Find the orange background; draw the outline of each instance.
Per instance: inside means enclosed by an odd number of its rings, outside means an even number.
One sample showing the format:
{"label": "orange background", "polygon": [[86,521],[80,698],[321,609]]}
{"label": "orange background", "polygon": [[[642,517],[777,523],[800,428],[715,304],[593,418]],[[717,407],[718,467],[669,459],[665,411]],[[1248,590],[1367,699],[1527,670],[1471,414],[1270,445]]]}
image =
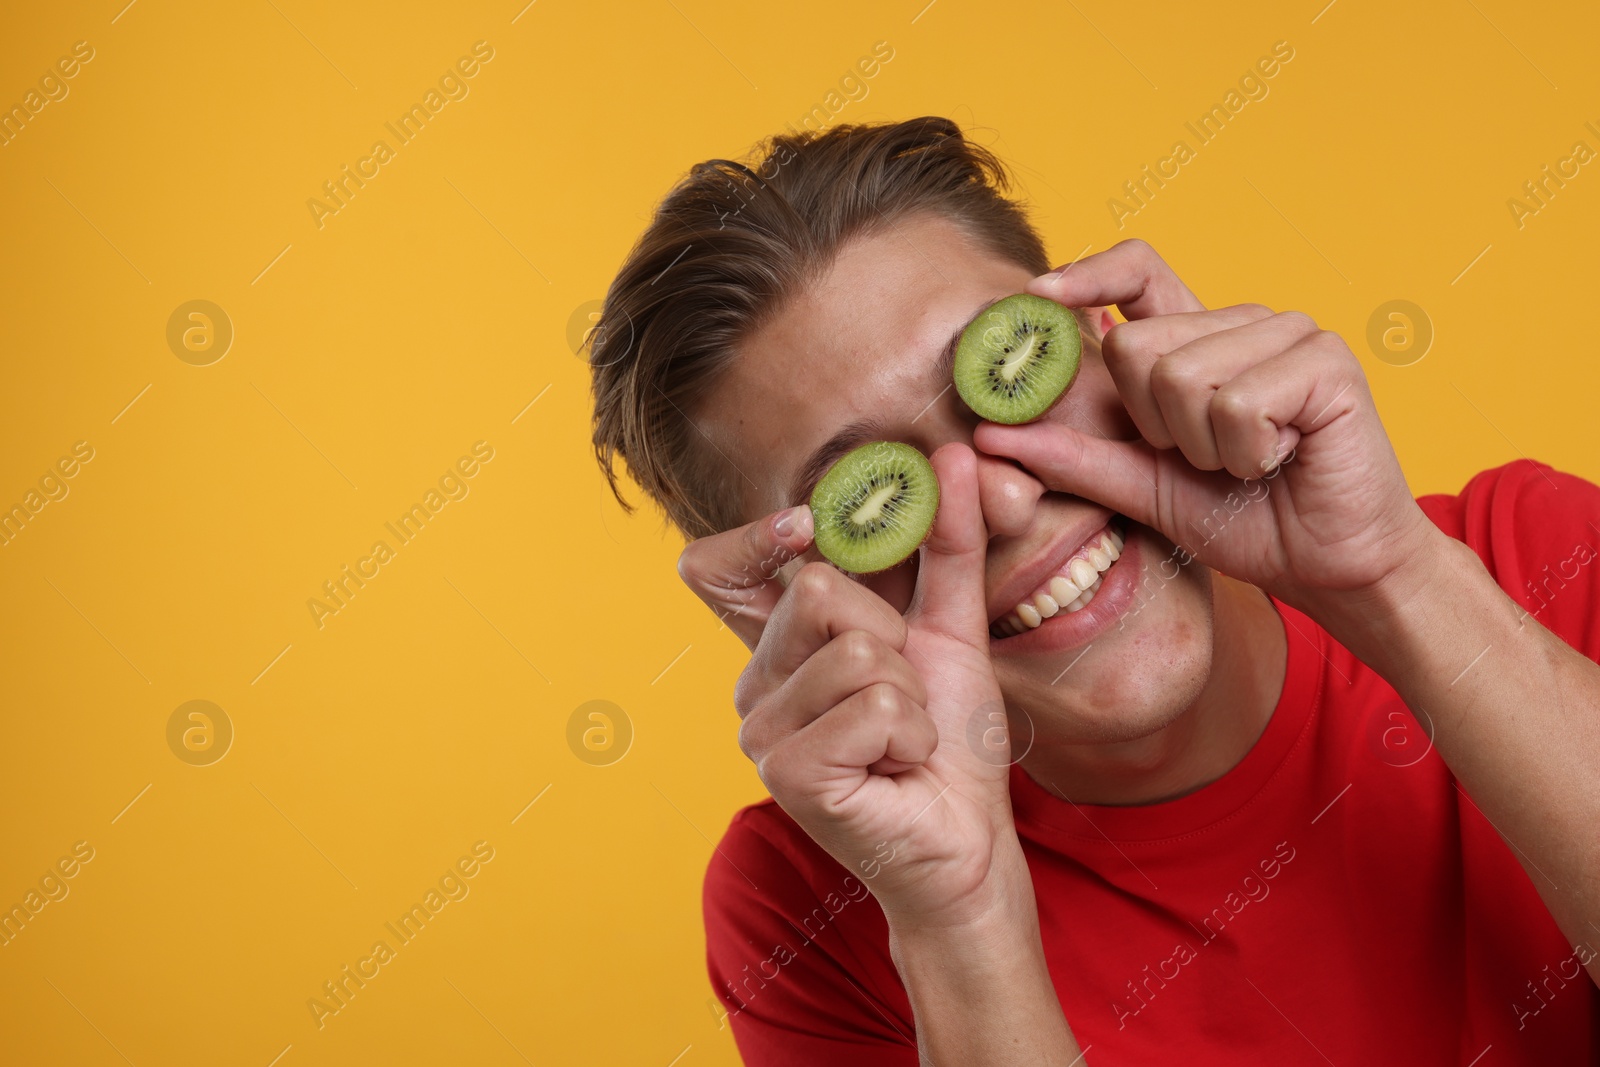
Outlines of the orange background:
{"label": "orange background", "polygon": [[[1583,143],[1600,150],[1600,74],[1591,57],[1600,14],[1574,5],[1532,16],[1504,0],[1419,4],[1244,4],[1225,14],[1182,4],[831,3],[786,7],[685,0],[328,6],[290,0],[12,6],[0,19],[0,105],[20,104],[78,40],[94,51],[0,150],[1,507],[20,506],[80,440],[93,451],[0,549],[4,663],[0,905],[20,904],[81,840],[94,851],[0,950],[0,1022],[8,1061],[75,1063],[736,1063],[703,970],[699,879],[729,815],[763,791],[738,749],[730,693],[744,650],[677,582],[677,542],[648,511],[629,519],[608,498],[588,454],[587,370],[570,345],[660,194],[696,159],[732,154],[820,107],[830,122],[949,114],[1014,163],[1058,261],[1137,235],[1152,241],[1208,304],[1254,301],[1306,310],[1360,352],[1414,491],[1455,490],[1475,471],[1526,454],[1596,479],[1592,271],[1600,181],[1585,164],[1520,224],[1507,201]],[[1366,339],[1373,310],[1395,298],[1417,304],[1436,334],[1425,359],[1403,367],[1376,358]],[[1282,40],[1294,53],[1208,145],[1186,130]],[[446,882],[425,930],[382,965],[359,962],[480,841],[493,858]],[[492,51],[410,142],[386,131],[480,40]],[[1119,229],[1108,201],[1182,139],[1194,156]],[[444,488],[423,532],[403,545],[384,526],[421,501],[481,441],[493,458]],[[306,206],[382,138],[395,152],[332,215]],[[589,700],[614,703],[611,750],[569,744],[569,719]],[[183,317],[169,346],[168,319],[193,299],[216,304],[234,331],[225,354]],[[348,965],[378,968],[344,1007],[319,1019],[307,1004]],[[348,564],[373,576],[319,625],[307,603]],[[840,82],[881,41],[893,52],[870,80]],[[194,699],[211,702],[210,723],[172,716]],[[360,564],[378,539],[395,550],[387,562]]]}

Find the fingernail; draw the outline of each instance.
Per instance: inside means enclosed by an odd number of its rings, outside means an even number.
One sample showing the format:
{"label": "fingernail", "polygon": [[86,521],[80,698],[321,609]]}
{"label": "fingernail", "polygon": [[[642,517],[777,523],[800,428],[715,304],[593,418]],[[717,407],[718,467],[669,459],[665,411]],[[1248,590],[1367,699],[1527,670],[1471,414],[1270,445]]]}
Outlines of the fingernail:
{"label": "fingernail", "polygon": [[786,539],[797,531],[809,536],[811,529],[811,516],[808,506],[799,505],[783,511],[774,521],[773,530],[776,536]]}

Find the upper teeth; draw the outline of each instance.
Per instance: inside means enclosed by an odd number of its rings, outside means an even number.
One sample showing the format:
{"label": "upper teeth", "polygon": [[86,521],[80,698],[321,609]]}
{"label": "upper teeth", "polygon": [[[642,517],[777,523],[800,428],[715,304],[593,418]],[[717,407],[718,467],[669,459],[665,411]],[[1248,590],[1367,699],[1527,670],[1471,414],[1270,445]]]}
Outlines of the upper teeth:
{"label": "upper teeth", "polygon": [[1113,525],[1098,538],[1088,543],[1052,577],[1029,597],[1016,605],[1013,611],[995,623],[993,629],[1000,636],[1015,635],[1040,626],[1044,620],[1061,612],[1075,612],[1090,604],[1103,582],[1102,574],[1119,558],[1124,542],[1123,535]]}

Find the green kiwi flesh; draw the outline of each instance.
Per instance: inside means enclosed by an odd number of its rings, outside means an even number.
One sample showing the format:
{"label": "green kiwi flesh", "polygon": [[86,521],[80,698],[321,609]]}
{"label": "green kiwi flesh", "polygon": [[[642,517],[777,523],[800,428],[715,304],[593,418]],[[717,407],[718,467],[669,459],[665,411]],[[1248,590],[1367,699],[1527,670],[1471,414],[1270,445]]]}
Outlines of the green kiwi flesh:
{"label": "green kiwi flesh", "polygon": [[952,374],[958,393],[973,411],[988,421],[1006,424],[1027,423],[1042,416],[1072,384],[1081,365],[1082,341],[1074,312],[1051,300],[1029,294],[1017,294],[1000,300],[978,316],[960,335]]}
{"label": "green kiwi flesh", "polygon": [[886,441],[865,444],[847,453],[831,466],[814,488],[809,503],[814,518],[815,544],[821,554],[841,569],[851,573],[870,574],[889,569],[913,555],[931,531],[939,501],[938,479],[931,464],[919,450],[906,444]]}

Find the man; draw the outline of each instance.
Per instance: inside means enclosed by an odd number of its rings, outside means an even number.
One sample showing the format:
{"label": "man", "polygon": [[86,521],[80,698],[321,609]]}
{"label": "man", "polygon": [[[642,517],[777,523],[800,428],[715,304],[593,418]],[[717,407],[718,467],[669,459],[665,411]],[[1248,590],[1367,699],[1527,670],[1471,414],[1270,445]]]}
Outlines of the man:
{"label": "man", "polygon": [[[744,1057],[761,1064],[1074,1064],[1264,1063],[1535,1064],[1593,1062],[1600,1040],[1600,615],[1595,609],[1600,489],[1527,460],[1478,475],[1459,495],[1412,499],[1350,349],[1304,315],[1249,304],[1208,310],[1145,243],[1128,241],[1053,272],[997,161],[946,120],[932,119],[775,138],[752,164],[703,163],[668,196],[608,292],[594,352],[597,451],[615,488],[617,459],[692,540],[679,563],[683,579],[754,651],[735,691],[741,743],[775,798],[739,813],[711,861],[704,891],[710,973]],[[816,560],[805,498],[832,457],[873,439],[898,439],[930,452],[943,493],[935,528],[914,563],[858,581]],[[1039,423],[1013,428],[980,422],[949,387],[953,339],[993,301],[1021,290],[1082,310],[1085,363],[1071,391]]]}

